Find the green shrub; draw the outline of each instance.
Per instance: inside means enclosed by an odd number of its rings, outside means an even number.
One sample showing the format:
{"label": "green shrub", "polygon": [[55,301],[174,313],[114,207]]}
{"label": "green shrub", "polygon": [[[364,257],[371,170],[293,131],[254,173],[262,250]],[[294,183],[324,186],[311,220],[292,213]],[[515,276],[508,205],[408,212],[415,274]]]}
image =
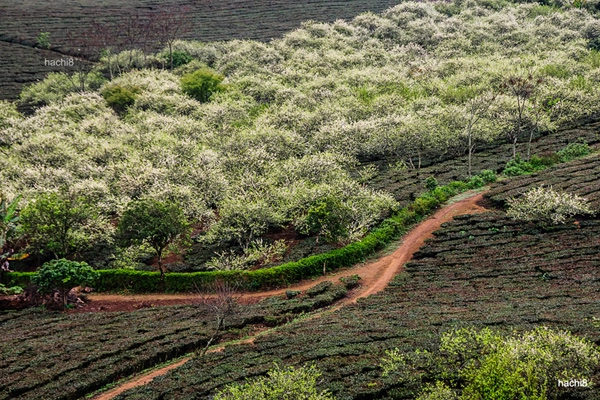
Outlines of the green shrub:
{"label": "green shrub", "polygon": [[535,170],[539,170],[547,168],[552,166],[561,162],[561,157],[556,153],[550,153],[543,155],[539,156],[535,155],[532,155],[529,163],[532,165]]}
{"label": "green shrub", "polygon": [[223,75],[219,74],[212,70],[207,68],[204,68],[185,75],[181,79],[181,86],[184,93],[201,102],[208,102],[213,94],[224,90],[224,86],[220,83],[225,79]]}
{"label": "green shrub", "polygon": [[285,292],[287,300],[288,299],[292,299],[303,293],[300,291],[292,290],[288,290]]}
{"label": "green shrub", "polygon": [[314,366],[295,368],[291,366],[285,369],[280,369],[277,365],[268,372],[266,377],[261,377],[250,380],[243,384],[233,384],[220,391],[215,395],[214,400],[276,400],[283,399],[306,400],[332,400],[335,398],[327,391],[318,392],[317,387],[317,379],[322,375]]}
{"label": "green shrub", "polygon": [[4,285],[0,283],[0,295],[17,295],[23,293],[23,288],[19,286],[11,286],[7,287]]}
{"label": "green shrub", "polygon": [[587,143],[576,142],[578,143],[571,143],[566,147],[556,153],[560,158],[560,162],[567,162],[586,155],[591,154],[591,149]]}
{"label": "green shrub", "polygon": [[93,285],[99,274],[95,271],[87,263],[71,261],[64,259],[54,260],[45,263],[32,278],[32,282],[39,287],[39,291],[43,293],[47,293],[53,290],[59,290],[63,299],[63,304],[66,309],[67,302],[67,293],[73,288],[80,285]]}
{"label": "green shrub", "polygon": [[503,171],[503,175],[510,177],[518,176],[534,172],[535,168],[528,162],[521,159],[518,154],[515,158],[510,160]]}
{"label": "green shrub", "polygon": [[103,89],[101,93],[107,103],[113,110],[119,114],[123,114],[127,109],[134,104],[137,95],[141,90],[137,87],[128,88],[117,84],[113,84]]}
{"label": "green shrub", "polygon": [[496,174],[494,171],[490,170],[482,170],[478,175],[486,184],[496,182],[497,178]]}
{"label": "green shrub", "polygon": [[475,189],[483,187],[485,185],[485,181],[479,176],[473,176],[468,182],[468,188],[471,189]]}
{"label": "green shrub", "polygon": [[436,178],[433,176],[431,176],[427,178],[425,182],[425,186],[427,190],[431,191],[435,190],[438,186],[438,182]]}
{"label": "green shrub", "polygon": [[[172,64],[173,68],[177,68],[180,67],[189,63],[193,60],[193,57],[184,51],[176,50],[172,52]],[[165,54],[166,62],[170,62],[169,58],[169,54]]]}

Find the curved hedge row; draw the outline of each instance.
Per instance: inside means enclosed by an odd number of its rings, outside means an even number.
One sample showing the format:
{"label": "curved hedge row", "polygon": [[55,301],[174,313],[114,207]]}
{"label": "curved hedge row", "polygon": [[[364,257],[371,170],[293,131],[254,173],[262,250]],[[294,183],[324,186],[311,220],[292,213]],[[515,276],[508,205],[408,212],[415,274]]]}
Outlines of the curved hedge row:
{"label": "curved hedge row", "polygon": [[[217,280],[234,283],[244,290],[263,290],[283,287],[298,281],[323,274],[323,270],[332,271],[354,265],[383,248],[393,240],[397,238],[415,223],[427,216],[449,198],[466,190],[481,186],[480,182],[474,178],[469,182],[453,182],[448,185],[439,187],[419,197],[410,205],[402,209],[393,216],[385,220],[362,240],[324,254],[314,255],[295,262],[291,262],[272,268],[250,271],[218,271],[187,273],[169,273],[165,275],[165,291],[170,292],[189,292],[207,285]],[[98,270],[100,276],[95,285],[96,291],[126,291],[134,293],[160,292],[160,272],[113,269],[115,270]],[[12,272],[6,274],[5,280],[12,286],[28,286],[33,273]]]}

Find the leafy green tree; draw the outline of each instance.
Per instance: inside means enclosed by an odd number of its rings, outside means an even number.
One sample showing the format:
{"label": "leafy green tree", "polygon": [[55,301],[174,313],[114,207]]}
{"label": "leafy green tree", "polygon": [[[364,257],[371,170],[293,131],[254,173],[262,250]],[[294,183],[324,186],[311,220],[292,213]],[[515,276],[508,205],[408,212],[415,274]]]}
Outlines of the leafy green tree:
{"label": "leafy green tree", "polygon": [[319,392],[316,386],[317,380],[321,375],[315,366],[295,368],[292,366],[282,369],[277,366],[268,372],[267,376],[250,380],[243,384],[236,384],[228,386],[223,390],[218,392],[214,398],[216,400],[283,400],[335,400],[334,396],[330,394],[327,390]]}
{"label": "leafy green tree", "polygon": [[164,275],[165,271],[162,262],[163,253],[167,247],[175,242],[186,234],[190,225],[182,210],[177,204],[166,201],[165,202],[150,198],[131,202],[123,214],[117,228],[118,239],[124,246],[139,245],[146,243],[153,248],[158,259],[158,266],[161,276],[161,283],[164,289]]}
{"label": "leafy green tree", "polygon": [[99,217],[97,209],[91,205],[87,199],[83,196],[63,190],[57,193],[42,193],[36,196],[21,212],[21,219],[23,232],[27,237],[33,250],[43,255],[50,253],[57,258],[70,256],[89,247],[93,234],[90,228]]}
{"label": "leafy green tree", "polygon": [[32,282],[39,287],[39,291],[43,293],[47,293],[53,290],[58,290],[63,300],[63,309],[67,309],[68,293],[73,287],[84,285],[91,285],[98,278],[99,273],[93,270],[87,263],[71,261],[64,259],[58,260],[51,260],[43,265],[32,278]]}
{"label": "leafy green tree", "polygon": [[347,226],[349,222],[349,212],[346,206],[336,197],[330,196],[316,202],[309,208],[305,218],[300,224],[298,228],[300,233],[305,234],[316,235],[316,243],[318,248],[319,243],[319,239],[322,235],[327,242],[334,242],[347,235]]}
{"label": "leafy green tree", "polygon": [[213,93],[223,91],[224,87],[221,82],[224,80],[224,76],[208,68],[204,68],[185,75],[181,79],[181,86],[184,93],[203,103],[209,101]]}

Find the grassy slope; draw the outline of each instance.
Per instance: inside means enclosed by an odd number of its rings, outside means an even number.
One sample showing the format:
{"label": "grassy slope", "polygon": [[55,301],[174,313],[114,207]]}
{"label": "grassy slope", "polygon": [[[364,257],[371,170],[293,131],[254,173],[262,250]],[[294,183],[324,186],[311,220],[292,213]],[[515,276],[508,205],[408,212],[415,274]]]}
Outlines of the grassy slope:
{"label": "grassy slope", "polygon": [[[600,278],[597,254],[600,234],[600,219],[581,220],[579,226],[571,224],[544,232],[532,225],[516,223],[506,218],[502,212],[460,217],[443,227],[385,292],[370,297],[353,307],[345,307],[335,314],[280,329],[277,335],[263,336],[252,346],[231,347],[223,354],[211,356],[211,360],[191,363],[172,372],[164,379],[123,395],[120,399],[183,399],[203,397],[229,382],[264,373],[276,362],[283,364],[315,363],[324,373],[324,385],[343,399],[361,399],[392,395],[396,398],[414,398],[414,394],[397,387],[393,378],[383,378],[377,365],[385,350],[396,347],[409,352],[418,347],[432,348],[439,334],[453,327],[467,325],[499,327],[505,329],[527,329],[540,325],[569,330],[600,343],[600,334],[592,324],[591,317],[600,315],[596,283]],[[507,186],[519,186],[557,181],[581,183],[573,190],[586,193],[595,204],[600,200],[597,184],[600,172],[598,155],[591,159],[573,162],[539,174],[536,179],[525,177],[498,184],[493,192],[496,198]],[[582,390],[580,398],[598,398],[598,393]]]}
{"label": "grassy slope", "polygon": [[[41,58],[38,50],[29,47],[36,44],[36,38],[40,32],[49,32],[51,45],[62,52],[77,44],[78,33],[87,31],[91,21],[112,21],[117,16],[177,4],[191,9],[189,15],[191,30],[186,38],[207,41],[216,41],[234,39],[253,39],[267,41],[299,26],[301,21],[312,19],[319,21],[333,21],[337,19],[349,19],[364,11],[380,12],[396,4],[398,0],[379,0],[364,2],[354,0],[348,1],[299,1],[291,2],[282,0],[256,1],[238,0],[218,1],[162,0],[139,0],[124,2],[117,0],[87,0],[76,2],[62,0],[50,2],[38,0],[28,0],[19,2],[4,2],[0,6],[0,48],[0,65],[5,72],[0,77],[0,99],[13,99],[17,97],[22,84],[37,81],[53,69],[44,66],[44,58],[59,58],[61,54],[48,52]],[[2,42],[22,43],[28,47],[22,47]],[[60,67],[54,71],[64,71]]]}

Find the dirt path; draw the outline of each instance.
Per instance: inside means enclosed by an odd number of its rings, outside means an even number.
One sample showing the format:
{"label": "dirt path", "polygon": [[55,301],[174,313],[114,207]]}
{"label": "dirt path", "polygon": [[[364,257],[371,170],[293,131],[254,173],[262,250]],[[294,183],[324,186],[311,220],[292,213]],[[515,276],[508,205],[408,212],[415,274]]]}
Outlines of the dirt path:
{"label": "dirt path", "polygon": [[[317,278],[305,280],[285,288],[259,292],[248,292],[241,295],[240,302],[247,304],[256,302],[264,298],[283,294],[288,290],[296,290],[303,291],[323,281],[336,281],[341,277],[357,274],[361,277],[359,290],[354,290],[350,298],[345,299],[346,303],[378,292],[384,289],[389,282],[400,269],[424,243],[441,224],[450,220],[457,215],[483,212],[487,210],[477,204],[483,198],[481,193],[466,198],[441,209],[432,216],[425,220],[403,237],[401,244],[394,252],[375,261],[359,265]],[[155,294],[133,295],[89,294],[90,302],[85,306],[73,311],[78,312],[116,311],[129,311],[146,307],[181,304],[191,304],[198,300],[198,295],[188,294]]]}
{"label": "dirt path", "polygon": [[[361,276],[361,285],[358,290],[354,290],[333,309],[338,309],[344,304],[355,302],[360,298],[368,296],[383,290],[397,273],[401,271],[402,267],[424,243],[426,239],[432,237],[434,232],[445,222],[449,221],[456,215],[481,213],[487,210],[477,204],[483,199],[483,194],[479,193],[468,197],[443,208],[417,226],[403,237],[400,247],[392,253],[373,262],[364,264],[313,280],[307,280],[287,288],[258,293],[246,293],[242,294],[242,300],[248,302],[258,301],[262,298],[282,294],[287,290],[306,290],[317,283],[327,280],[335,281],[340,277],[355,274]],[[185,295],[145,295],[129,296],[107,295],[94,295],[90,304],[99,303],[104,303],[108,306],[111,302],[116,303],[139,304],[144,302],[155,304],[184,304],[193,302],[197,296]],[[91,400],[110,400],[129,389],[147,384],[157,377],[165,374],[169,371],[186,363],[192,357],[188,357],[170,365],[150,372],[102,394],[96,396]],[[223,351],[224,345],[210,350],[210,352]],[[242,343],[252,343],[255,337],[245,339]]]}

